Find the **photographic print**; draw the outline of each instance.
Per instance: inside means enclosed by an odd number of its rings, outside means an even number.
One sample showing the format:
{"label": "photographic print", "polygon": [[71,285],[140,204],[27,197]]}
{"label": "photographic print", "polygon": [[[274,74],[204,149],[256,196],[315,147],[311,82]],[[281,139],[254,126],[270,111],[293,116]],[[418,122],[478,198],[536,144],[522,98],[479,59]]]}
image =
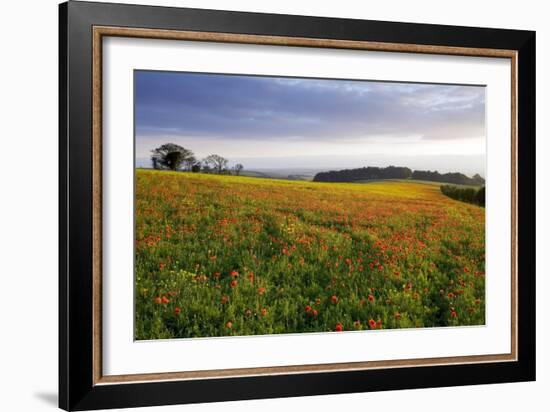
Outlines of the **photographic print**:
{"label": "photographic print", "polygon": [[479,85],[438,84],[136,70],[134,76],[135,172],[135,340],[333,332],[370,333],[384,329],[483,326],[485,322],[485,86]]}

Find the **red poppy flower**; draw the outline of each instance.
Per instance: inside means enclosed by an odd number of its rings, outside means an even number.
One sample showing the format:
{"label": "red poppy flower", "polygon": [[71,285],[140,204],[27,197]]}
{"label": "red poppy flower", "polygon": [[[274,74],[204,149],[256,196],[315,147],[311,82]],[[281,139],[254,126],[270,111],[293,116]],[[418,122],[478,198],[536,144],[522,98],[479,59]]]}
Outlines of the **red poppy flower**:
{"label": "red poppy flower", "polygon": [[335,331],[338,332],[344,331],[343,330],[343,326],[342,324],[338,322],[335,327]]}
{"label": "red poppy flower", "polygon": [[333,304],[339,303],[338,302],[338,297],[336,295],[332,295],[331,300]]}
{"label": "red poppy flower", "polygon": [[177,316],[178,315],[181,313],[181,309],[180,307],[176,307],[174,310],[174,312]]}
{"label": "red poppy flower", "polygon": [[355,321],[354,322],[354,327],[358,329],[361,327],[361,321],[357,320]]}
{"label": "red poppy flower", "polygon": [[262,316],[266,316],[267,314],[267,310],[266,308],[262,308],[261,310],[261,314]]}
{"label": "red poppy flower", "polygon": [[452,312],[451,310],[451,317],[456,318],[457,316],[457,312],[453,310]]}
{"label": "red poppy flower", "polygon": [[369,301],[372,302],[376,299],[374,297],[373,295],[369,295],[368,298]]}
{"label": "red poppy flower", "polygon": [[320,298],[316,298],[315,303],[317,304],[315,305],[320,305],[321,303],[321,299]]}
{"label": "red poppy flower", "polygon": [[239,275],[240,274],[236,271],[234,270],[229,274],[233,277],[238,277]]}
{"label": "red poppy flower", "polygon": [[314,309],[312,311],[312,315],[315,317],[317,317],[318,313],[318,311]]}
{"label": "red poppy flower", "polygon": [[265,294],[266,290],[265,288],[261,287],[257,289],[257,293],[260,295],[261,295]]}
{"label": "red poppy flower", "polygon": [[232,287],[236,287],[238,283],[237,280],[236,281],[235,279],[231,281],[230,286]]}
{"label": "red poppy flower", "polygon": [[162,303],[166,304],[170,302],[170,300],[165,296],[164,295],[161,299]]}
{"label": "red poppy flower", "polygon": [[370,327],[373,329],[376,328],[376,321],[375,321],[372,319],[371,318],[368,322]]}
{"label": "red poppy flower", "polygon": [[229,301],[229,297],[227,296],[222,296],[221,300],[221,304],[224,304],[228,302]]}
{"label": "red poppy flower", "polygon": [[255,281],[254,280],[254,274],[253,272],[249,272],[248,276],[248,280],[251,282]]}
{"label": "red poppy flower", "polygon": [[305,308],[305,312],[308,313],[312,311],[312,309],[310,305],[306,305]]}
{"label": "red poppy flower", "polygon": [[226,327],[229,329],[231,329],[233,325],[231,321],[229,321],[226,323]]}
{"label": "red poppy flower", "polygon": [[401,319],[401,314],[398,312],[395,313],[395,317],[397,320]]}
{"label": "red poppy flower", "polygon": [[154,300],[156,304],[161,304],[162,302],[162,298],[158,296],[154,298]]}

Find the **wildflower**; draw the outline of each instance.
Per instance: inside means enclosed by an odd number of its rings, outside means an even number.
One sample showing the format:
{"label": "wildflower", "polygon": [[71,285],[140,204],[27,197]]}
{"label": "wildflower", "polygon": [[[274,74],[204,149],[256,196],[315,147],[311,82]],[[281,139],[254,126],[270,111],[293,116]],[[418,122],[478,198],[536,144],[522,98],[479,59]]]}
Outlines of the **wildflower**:
{"label": "wildflower", "polygon": [[165,304],[169,303],[171,301],[165,296],[164,295],[161,299],[161,302]]}
{"label": "wildflower", "polygon": [[249,272],[248,276],[248,280],[252,283],[254,280],[254,274],[253,272]]}
{"label": "wildflower", "polygon": [[371,318],[368,322],[370,327],[371,327],[371,329],[377,328],[376,327],[376,321],[375,321],[372,319]]}
{"label": "wildflower", "polygon": [[450,298],[454,298],[455,297],[454,293],[450,292],[448,294],[449,299]]}
{"label": "wildflower", "polygon": [[401,318],[401,314],[398,312],[396,312],[395,315],[395,319],[400,320]]}
{"label": "wildflower", "polygon": [[231,321],[229,321],[226,323],[226,327],[229,329],[231,329],[233,325]]}
{"label": "wildflower", "polygon": [[267,314],[267,310],[266,308],[262,308],[261,310],[261,314],[262,316],[266,316]]}
{"label": "wildflower", "polygon": [[229,297],[224,295],[223,297],[222,295],[221,302],[222,305],[228,302],[229,301]]}
{"label": "wildflower", "polygon": [[451,316],[452,318],[456,318],[457,316],[457,312],[454,310],[451,311]]}
{"label": "wildflower", "polygon": [[238,283],[237,280],[236,281],[235,279],[231,281],[230,285],[232,288],[237,286]]}
{"label": "wildflower", "polygon": [[335,327],[335,331],[338,332],[344,331],[343,330],[343,325],[339,322],[338,322]]}
{"label": "wildflower", "polygon": [[160,296],[156,296],[154,300],[156,304],[161,304],[162,302],[162,298]]}
{"label": "wildflower", "polygon": [[315,317],[317,317],[318,313],[318,311],[314,309],[312,311],[312,315]]}
{"label": "wildflower", "polygon": [[316,298],[315,303],[316,305],[320,305],[321,303],[321,299],[320,298]]}
{"label": "wildflower", "polygon": [[174,310],[174,312],[177,316],[178,315],[181,313],[181,309],[180,307],[176,307]]}
{"label": "wildflower", "polygon": [[373,295],[369,295],[368,298],[369,302],[373,302],[375,299]]}
{"label": "wildflower", "polygon": [[339,299],[338,298],[336,295],[332,295],[331,300],[333,304],[337,304]]}
{"label": "wildflower", "polygon": [[261,295],[265,294],[266,290],[265,288],[261,287],[257,289],[257,293],[260,295]]}
{"label": "wildflower", "polygon": [[236,271],[234,270],[230,273],[231,277],[238,277],[239,275],[240,274]]}
{"label": "wildflower", "polygon": [[357,330],[358,329],[361,327],[361,321],[357,320],[355,321],[354,322],[354,326]]}
{"label": "wildflower", "polygon": [[312,310],[311,306],[310,305],[306,305],[305,307],[305,311],[306,313],[310,313]]}

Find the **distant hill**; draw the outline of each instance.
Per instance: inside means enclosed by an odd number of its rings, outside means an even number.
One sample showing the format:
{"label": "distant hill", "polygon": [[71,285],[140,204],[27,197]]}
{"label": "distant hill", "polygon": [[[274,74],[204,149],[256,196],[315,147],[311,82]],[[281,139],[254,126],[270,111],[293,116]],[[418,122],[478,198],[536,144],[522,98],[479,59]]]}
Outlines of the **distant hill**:
{"label": "distant hill", "polygon": [[257,177],[278,179],[291,180],[312,181],[315,174],[319,172],[319,169],[315,170],[311,170],[306,168],[287,168],[289,169],[281,168],[276,168],[272,169],[265,169],[243,170],[240,174],[244,176]]}
{"label": "distant hill", "polygon": [[409,168],[405,167],[400,167],[390,166],[385,168],[375,167],[367,167],[334,171],[322,172],[318,173],[314,176],[313,181],[318,182],[355,182],[369,180],[398,179],[410,179],[462,185],[482,185],[486,182],[478,173],[471,178],[461,173],[449,173],[441,174],[436,171],[423,171],[417,170],[413,171]]}

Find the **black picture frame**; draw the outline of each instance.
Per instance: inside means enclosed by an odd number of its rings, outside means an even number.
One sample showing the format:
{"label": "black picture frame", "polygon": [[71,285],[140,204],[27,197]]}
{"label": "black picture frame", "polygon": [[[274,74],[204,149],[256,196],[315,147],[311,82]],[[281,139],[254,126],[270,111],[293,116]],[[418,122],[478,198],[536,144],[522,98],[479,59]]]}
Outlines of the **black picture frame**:
{"label": "black picture frame", "polygon": [[[83,410],[314,395],[526,381],[535,379],[535,32],[527,31],[297,16],[70,1],[59,6],[59,279],[59,407],[66,410]],[[314,373],[303,373],[192,380],[95,385],[93,378],[93,292],[92,261],[93,257],[92,202],[92,27],[110,26],[328,39],[512,50],[517,51],[518,202],[517,207],[518,276],[517,283],[518,326],[517,333],[518,350],[517,361],[410,367]]]}

